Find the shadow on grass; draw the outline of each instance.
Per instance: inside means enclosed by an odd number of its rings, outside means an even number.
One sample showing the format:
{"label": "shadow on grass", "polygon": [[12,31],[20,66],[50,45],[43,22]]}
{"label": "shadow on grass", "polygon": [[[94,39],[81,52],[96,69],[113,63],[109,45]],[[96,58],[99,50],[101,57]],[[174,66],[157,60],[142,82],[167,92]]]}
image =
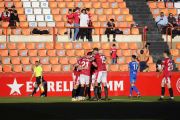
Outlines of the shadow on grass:
{"label": "shadow on grass", "polygon": [[153,119],[170,119],[179,118],[179,111],[178,109],[180,105],[180,102],[153,102],[155,103],[147,102],[98,102],[91,102],[87,103],[81,102],[73,102],[75,103],[69,102],[61,102],[57,103],[6,103],[0,104],[0,120],[13,119],[51,119],[49,120],[56,119],[148,119],[146,118]]}

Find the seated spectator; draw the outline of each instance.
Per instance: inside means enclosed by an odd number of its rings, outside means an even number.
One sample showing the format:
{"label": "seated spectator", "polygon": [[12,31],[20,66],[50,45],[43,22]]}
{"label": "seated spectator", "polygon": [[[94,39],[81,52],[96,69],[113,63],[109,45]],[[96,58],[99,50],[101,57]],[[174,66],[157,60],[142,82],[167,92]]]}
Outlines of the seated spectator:
{"label": "seated spectator", "polygon": [[7,22],[9,22],[10,16],[9,11],[8,13],[8,8],[6,6],[4,12],[2,12],[1,17],[2,21]]}
{"label": "seated spectator", "polygon": [[16,26],[16,22],[20,22],[19,21],[18,15],[16,10],[12,12],[10,16],[10,19],[9,26]]}
{"label": "seated spectator", "polygon": [[149,67],[150,66],[146,65],[146,69],[143,70],[143,72],[150,72]]}
{"label": "seated spectator", "polygon": [[[86,9],[82,9],[81,11],[80,18],[80,27],[88,27],[89,19],[88,15],[86,13]],[[88,42],[88,28],[80,28],[80,30],[81,40],[79,41],[83,41],[83,38],[85,32],[86,38],[86,42]]]}
{"label": "seated spectator", "polygon": [[176,23],[176,19],[174,18],[172,13],[170,13],[168,17],[168,22],[169,26],[173,26],[171,27],[175,26],[173,27],[177,26]]}
{"label": "seated spectator", "polygon": [[[110,36],[108,35],[113,34],[113,39],[114,43],[116,40],[115,39],[116,35],[115,28],[107,28],[105,32],[106,35],[107,33],[108,42],[110,42]],[[108,27],[115,27],[114,20],[115,19],[110,19],[110,20],[107,24]]]}
{"label": "seated spectator", "polygon": [[162,66],[162,61],[160,60],[158,60],[156,64],[156,72],[159,72],[161,70]]}
{"label": "seated spectator", "polygon": [[[67,23],[67,27],[74,27],[74,19],[72,11],[72,9],[69,9],[69,11],[67,17],[67,21],[68,19]],[[74,28],[69,28],[67,30],[68,38],[69,42],[70,40],[71,42],[74,37]],[[71,38],[70,36],[71,33]]]}
{"label": "seated spectator", "polygon": [[159,32],[160,31],[162,30],[160,29],[168,24],[168,20],[166,16],[165,16],[163,12],[161,12],[159,16],[157,16],[156,21]]}
{"label": "seated spectator", "polygon": [[116,64],[117,56],[117,52],[116,45],[114,43],[111,49],[110,48],[111,61],[111,65],[115,65]]}
{"label": "seated spectator", "polygon": [[178,22],[176,23],[179,28],[180,26],[180,15],[179,13],[177,20],[176,21]]}

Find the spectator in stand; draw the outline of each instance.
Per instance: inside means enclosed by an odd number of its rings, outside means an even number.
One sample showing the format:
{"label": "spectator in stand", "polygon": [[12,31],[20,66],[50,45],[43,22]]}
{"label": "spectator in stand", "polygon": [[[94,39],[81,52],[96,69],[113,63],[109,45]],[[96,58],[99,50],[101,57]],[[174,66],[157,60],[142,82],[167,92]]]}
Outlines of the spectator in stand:
{"label": "spectator in stand", "polygon": [[116,64],[117,56],[117,52],[116,45],[114,43],[111,49],[110,48],[111,61],[111,65],[115,65]]}
{"label": "spectator in stand", "polygon": [[160,72],[160,71],[162,67],[162,61],[160,60],[158,60],[156,64],[156,72]]}
{"label": "spectator in stand", "polygon": [[169,26],[175,27],[176,25],[177,27],[176,20],[175,18],[174,18],[172,13],[170,13],[168,17],[168,22]]}
{"label": "spectator in stand", "polygon": [[2,21],[7,22],[9,22],[10,16],[9,11],[8,13],[8,9],[9,8],[5,7],[5,11],[3,13],[2,11],[1,17]]}
{"label": "spectator in stand", "polygon": [[[80,27],[88,27],[89,19],[88,15],[86,13],[86,9],[82,9],[81,11],[80,18]],[[88,28],[80,28],[80,33],[81,37],[80,41],[83,41],[84,32],[85,32],[86,38],[86,42],[88,42]]]}
{"label": "spectator in stand", "polygon": [[14,5],[10,7],[12,8],[8,10],[10,11],[10,14],[14,12],[16,10]]}
{"label": "spectator in stand", "polygon": [[[79,16],[80,18],[80,13],[79,12],[80,8],[76,7],[75,10],[74,14],[73,12],[74,22],[74,27],[79,27],[80,26],[79,23],[80,19]],[[79,32],[79,28],[75,28],[74,41],[77,41],[77,36]]]}
{"label": "spectator in stand", "polygon": [[150,66],[146,65],[146,69],[143,70],[143,72],[150,72],[149,67]]}
{"label": "spectator in stand", "polygon": [[[75,18],[73,16],[72,9],[69,9],[69,11],[67,17],[68,22],[67,23],[67,27],[74,27],[74,22],[73,18]],[[72,41],[72,40],[74,37],[74,28],[68,28],[67,30],[68,36],[68,40],[71,41]],[[70,35],[71,35],[71,36],[70,37]]]}
{"label": "spectator in stand", "polygon": [[[89,22],[88,26],[90,27],[94,27],[92,25],[92,16],[90,12],[90,9],[88,8],[86,8],[86,12],[89,18]],[[90,41],[91,43],[92,39],[92,28],[89,28],[88,31],[88,41]]]}
{"label": "spectator in stand", "polygon": [[16,22],[19,22],[19,18],[16,10],[12,11],[12,12],[10,16],[10,19],[9,26],[16,26]]}
{"label": "spectator in stand", "polygon": [[168,20],[166,16],[165,17],[163,12],[161,12],[159,16],[157,16],[156,21],[159,32],[160,31],[162,30],[160,29],[168,24]]}
{"label": "spectator in stand", "polygon": [[[105,32],[106,35],[107,33],[108,42],[110,42],[110,34],[113,34],[113,41],[115,42],[116,41],[115,38],[116,37],[115,28],[107,28]],[[108,27],[115,27],[114,20],[115,19],[110,19],[110,20],[107,24]]]}
{"label": "spectator in stand", "polygon": [[177,20],[176,19],[177,23],[177,26],[180,27],[180,15],[179,13]]}

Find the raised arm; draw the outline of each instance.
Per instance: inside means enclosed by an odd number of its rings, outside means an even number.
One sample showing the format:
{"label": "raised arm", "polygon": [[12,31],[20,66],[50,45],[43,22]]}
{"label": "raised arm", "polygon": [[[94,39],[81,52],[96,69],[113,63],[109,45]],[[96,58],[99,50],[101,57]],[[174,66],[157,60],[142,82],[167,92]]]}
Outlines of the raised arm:
{"label": "raised arm", "polygon": [[143,54],[146,55],[149,51],[149,45],[147,45],[147,49],[145,53]]}

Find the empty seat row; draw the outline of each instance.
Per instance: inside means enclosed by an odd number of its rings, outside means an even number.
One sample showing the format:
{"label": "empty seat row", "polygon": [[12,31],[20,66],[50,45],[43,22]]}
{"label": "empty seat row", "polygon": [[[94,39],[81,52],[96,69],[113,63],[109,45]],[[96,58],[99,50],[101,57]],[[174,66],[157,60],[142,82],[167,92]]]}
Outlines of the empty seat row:
{"label": "empty seat row", "polygon": [[[137,43],[110,43],[103,42],[101,43],[55,43],[55,49],[61,49],[59,50],[70,49],[82,49],[91,50],[96,47],[100,49],[105,49],[103,50],[109,49],[111,48],[113,44],[117,45],[116,46],[116,49],[137,49]],[[19,49],[23,50],[30,49],[54,49],[54,43],[13,43],[9,42],[11,43],[0,43],[0,50],[1,50],[5,49],[4,50],[8,49],[13,50]]]}
{"label": "empty seat row", "polygon": [[162,9],[156,8],[152,8],[151,11],[153,15],[159,15],[161,12],[165,13],[163,14],[168,16],[170,12],[171,13],[174,15],[179,14],[180,14],[180,9],[175,9],[171,8],[173,9],[163,8]]}
{"label": "empty seat row", "polygon": [[[0,72],[33,72],[34,67],[36,66],[33,65],[2,65],[4,66],[0,65]],[[44,72],[71,72],[73,69],[72,65],[42,65],[43,71]],[[122,65],[106,65],[107,71],[113,71],[111,72],[116,71],[127,72],[128,70],[128,65],[126,64]],[[156,71],[156,65],[154,64],[149,64],[149,68],[151,72]]]}
{"label": "empty seat row", "polygon": [[[149,8],[165,8],[165,3],[163,2],[157,2],[149,1],[148,4],[149,4]],[[171,2],[167,2],[166,5],[167,8],[173,8],[173,3]]]}
{"label": "empty seat row", "polygon": [[42,2],[0,2],[0,8],[8,7],[12,7],[10,6],[15,5],[16,8],[27,7],[31,8],[29,7],[35,7],[48,8],[49,6],[49,2],[45,1]]}
{"label": "empty seat row", "polygon": [[27,21],[53,21],[54,19],[53,20],[53,15],[27,15]]}

